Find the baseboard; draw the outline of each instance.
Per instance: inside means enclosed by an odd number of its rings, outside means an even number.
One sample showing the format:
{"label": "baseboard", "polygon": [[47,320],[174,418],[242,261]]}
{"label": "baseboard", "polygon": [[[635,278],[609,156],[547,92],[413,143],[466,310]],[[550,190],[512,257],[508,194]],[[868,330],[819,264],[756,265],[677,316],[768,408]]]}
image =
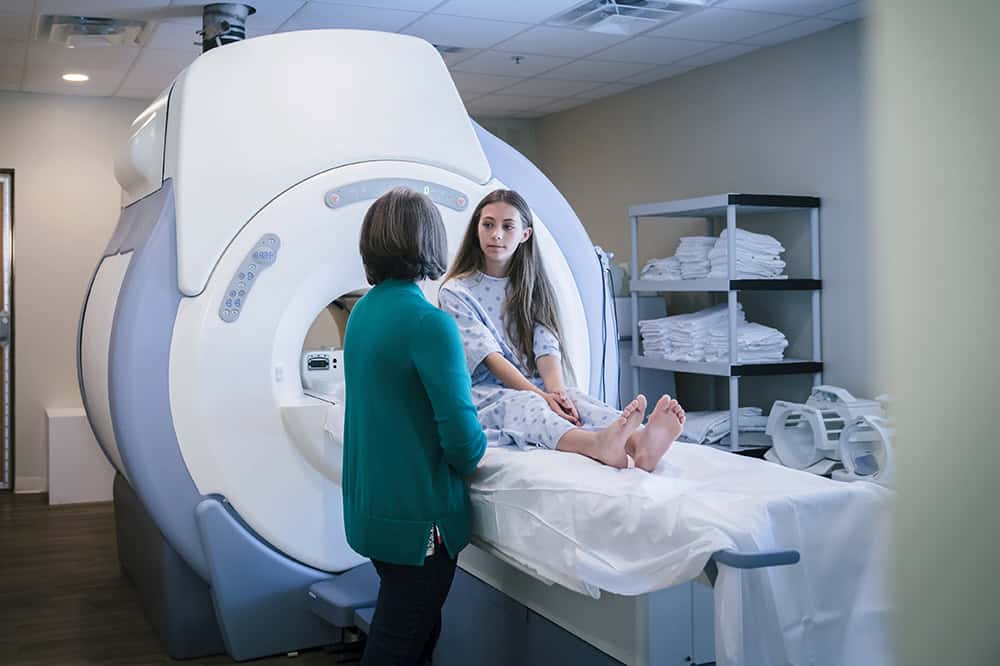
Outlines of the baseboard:
{"label": "baseboard", "polygon": [[42,493],[47,492],[47,478],[39,476],[16,476],[14,484],[14,492],[17,494],[23,494]]}

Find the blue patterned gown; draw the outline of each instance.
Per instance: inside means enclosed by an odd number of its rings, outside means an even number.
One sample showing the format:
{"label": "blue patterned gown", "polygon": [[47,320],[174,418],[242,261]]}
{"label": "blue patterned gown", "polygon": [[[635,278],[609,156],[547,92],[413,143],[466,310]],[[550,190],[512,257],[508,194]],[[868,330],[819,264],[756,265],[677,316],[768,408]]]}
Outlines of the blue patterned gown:
{"label": "blue patterned gown", "polygon": [[[504,315],[508,278],[497,278],[478,272],[469,276],[450,280],[442,286],[439,295],[439,306],[454,317],[461,333],[472,384],[473,399],[490,443],[496,445],[539,446],[554,449],[562,436],[575,426],[552,411],[542,397],[532,392],[505,388],[482,361],[492,352],[500,353],[536,386],[544,390],[543,380],[537,372],[531,373],[507,336]],[[566,392],[577,408],[584,429],[597,429],[605,427],[616,419],[620,413],[583,392],[569,387]],[[557,337],[545,327],[536,324],[533,335],[533,350],[535,359],[547,355],[561,355]]]}

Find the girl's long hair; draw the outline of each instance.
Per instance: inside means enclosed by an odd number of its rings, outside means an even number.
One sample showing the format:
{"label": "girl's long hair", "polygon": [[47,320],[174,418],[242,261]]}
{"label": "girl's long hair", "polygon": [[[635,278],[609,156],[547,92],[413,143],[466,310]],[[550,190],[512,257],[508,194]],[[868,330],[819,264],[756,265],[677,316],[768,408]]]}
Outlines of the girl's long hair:
{"label": "girl's long hair", "polygon": [[483,208],[492,203],[506,203],[518,211],[524,227],[532,229],[530,237],[518,246],[511,260],[509,271],[509,286],[505,305],[505,324],[509,338],[515,345],[530,372],[534,373],[536,369],[533,347],[534,327],[539,324],[549,329],[559,341],[564,363],[567,362],[554,291],[536,249],[532,214],[524,198],[515,191],[502,189],[489,193],[475,208],[465,234],[452,265],[444,280],[466,276],[485,269],[484,256],[479,243],[478,228]]}

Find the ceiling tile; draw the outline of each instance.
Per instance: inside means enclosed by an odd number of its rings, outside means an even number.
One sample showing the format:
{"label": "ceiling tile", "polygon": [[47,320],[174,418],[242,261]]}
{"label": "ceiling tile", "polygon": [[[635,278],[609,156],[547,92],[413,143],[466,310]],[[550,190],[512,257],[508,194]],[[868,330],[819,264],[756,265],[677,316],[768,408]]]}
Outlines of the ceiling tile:
{"label": "ceiling tile", "polygon": [[469,73],[456,71],[451,74],[456,86],[462,94],[483,94],[506,88],[522,80],[517,77],[511,77]]}
{"label": "ceiling tile", "polygon": [[5,90],[19,90],[22,72],[22,67],[15,65],[10,65],[0,64],[0,89]]}
{"label": "ceiling tile", "polygon": [[492,74],[525,78],[536,75],[569,62],[571,59],[548,56],[533,55],[524,57],[519,63],[515,63],[511,54],[494,51],[485,51],[475,56],[463,61],[453,68],[457,71],[465,71],[475,73]]}
{"label": "ceiling tile", "polygon": [[72,83],[63,81],[61,76],[68,71],[64,66],[32,63],[27,65],[22,90],[29,92],[34,92],[60,94],[93,96],[108,96],[113,94],[118,88],[125,75],[126,66],[105,68],[86,68],[85,72],[90,77],[89,81],[82,83]]}
{"label": "ceiling tile", "polygon": [[682,58],[702,52],[720,45],[714,42],[695,41],[641,37],[637,37],[601,52],[599,56],[602,60],[623,62],[657,64],[670,64]]}
{"label": "ceiling tile", "polygon": [[590,100],[616,95],[636,87],[636,85],[623,84],[617,83],[611,83],[586,92],[576,96],[578,97]]}
{"label": "ceiling tile", "polygon": [[735,42],[749,36],[794,22],[796,18],[782,15],[710,8],[672,22],[660,29],[647,33],[646,36],[722,42]]}
{"label": "ceiling tile", "polygon": [[18,16],[4,15],[0,23],[0,40],[10,40],[27,41],[31,36],[31,16]]}
{"label": "ceiling tile", "polygon": [[456,52],[440,53],[440,54],[445,63],[450,67],[466,60],[476,55],[482,51],[478,49],[461,49]]}
{"label": "ceiling tile", "polygon": [[500,20],[506,20],[530,23],[539,23],[580,3],[580,0],[534,0],[530,2],[522,1],[513,2],[509,0],[451,0],[442,6],[436,9],[434,13],[445,14]]}
{"label": "ceiling tile", "polygon": [[765,46],[774,45],[792,40],[840,25],[840,22],[823,19],[805,19],[778,29],[762,33],[744,40],[744,43]]}
{"label": "ceiling tile", "polygon": [[167,22],[161,22],[157,26],[150,41],[146,44],[146,48],[185,51],[196,55],[201,53],[200,37],[196,32],[197,28],[189,23]]}
{"label": "ceiling tile", "polygon": [[805,17],[814,16],[834,9],[846,4],[845,0],[726,0],[717,6],[729,9],[737,9],[777,13]]}
{"label": "ceiling tile", "polygon": [[405,29],[404,33],[420,37],[434,44],[473,48],[487,48],[507,39],[529,27],[525,24],[464,17],[437,15],[431,14],[417,21]]}
{"label": "ceiling tile", "polygon": [[693,69],[692,65],[677,64],[654,67],[624,80],[625,82],[634,83],[642,85],[681,74]]}
{"label": "ceiling tile", "polygon": [[[306,4],[304,0],[244,0],[256,8],[256,12],[248,17],[246,24],[248,33],[255,30],[258,34],[262,31],[271,32],[276,30],[296,12]],[[203,5],[209,4],[209,0],[174,0],[166,14],[172,22],[177,20],[176,16],[181,13],[186,15],[182,20],[196,24],[200,29],[202,22]]]}
{"label": "ceiling tile", "polygon": [[420,16],[419,13],[367,7],[358,7],[350,5],[337,5],[321,3],[309,3],[295,14],[280,27],[281,32],[304,29],[341,28],[367,29],[394,32],[399,30]]}
{"label": "ceiling tile", "polygon": [[32,65],[49,65],[58,67],[89,68],[105,68],[128,67],[140,52],[140,47],[88,48],[71,49],[47,42],[36,42],[30,43],[27,55],[27,64]]}
{"label": "ceiling tile", "polygon": [[38,14],[42,15],[47,14],[77,16],[85,16],[107,18],[120,18],[146,20],[157,10],[167,8],[170,0],[38,0],[37,4]]}
{"label": "ceiling tile", "polygon": [[494,47],[496,50],[508,52],[573,57],[583,57],[611,46],[625,40],[626,36],[610,35],[585,31],[548,27],[534,27]]}
{"label": "ceiling tile", "polygon": [[871,2],[856,2],[833,11],[822,14],[821,18],[832,19],[846,21],[852,21],[865,18],[871,14]]}
{"label": "ceiling tile", "polygon": [[534,78],[518,83],[504,90],[503,94],[508,94],[541,97],[557,97],[577,95],[586,91],[591,90],[602,84],[594,81],[578,81]]}
{"label": "ceiling tile", "polygon": [[648,64],[609,62],[590,60],[579,60],[572,63],[542,74],[540,78],[553,78],[567,80],[595,81],[604,82],[618,82],[650,68]]}
{"label": "ceiling tile", "polygon": [[0,64],[19,66],[24,62],[27,41],[9,41],[7,42],[0,42]]}
{"label": "ceiling tile", "polygon": [[464,92],[459,89],[459,95],[463,102],[467,104],[474,100],[484,96],[487,93],[482,93]]}
{"label": "ceiling tile", "polygon": [[34,0],[4,0],[0,5],[0,16],[12,16],[17,15],[30,17],[33,13],[34,9]]}
{"label": "ceiling tile", "polygon": [[538,109],[545,113],[555,113],[578,107],[588,103],[591,101],[583,98],[565,98],[549,103]]}
{"label": "ceiling tile", "polygon": [[475,100],[469,104],[469,113],[507,113],[519,111],[527,111],[536,109],[556,99],[555,97],[548,98],[497,94],[492,94]]}
{"label": "ceiling tile", "polygon": [[141,53],[129,71],[122,85],[123,88],[151,89],[164,89],[186,67],[194,60],[197,54],[191,54],[175,50],[166,50],[146,48]]}
{"label": "ceiling tile", "polygon": [[726,61],[756,50],[761,47],[736,44],[730,44],[699,54],[680,60],[677,64],[682,66],[699,67]]}
{"label": "ceiling tile", "polygon": [[442,2],[439,0],[312,0],[315,2],[320,2],[326,4],[340,4],[355,5],[420,12],[426,12]]}

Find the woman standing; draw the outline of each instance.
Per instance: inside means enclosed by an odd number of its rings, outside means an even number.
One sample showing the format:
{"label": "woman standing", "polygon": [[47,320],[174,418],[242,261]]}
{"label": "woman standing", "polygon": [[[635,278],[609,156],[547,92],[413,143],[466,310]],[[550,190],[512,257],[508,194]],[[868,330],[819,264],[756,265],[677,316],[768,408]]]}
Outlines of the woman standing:
{"label": "woman standing", "polygon": [[346,391],[343,491],[347,539],[354,551],[371,558],[382,582],[362,666],[423,665],[431,656],[441,630],[441,610],[453,580],[458,554],[469,541],[471,517],[464,477],[472,473],[485,452],[486,442],[473,402],[462,342],[453,318],[426,300],[416,281],[441,277],[447,265],[446,233],[438,210],[426,196],[398,187],[375,201],[364,218],[359,245],[371,290],[352,309],[344,339]]}

